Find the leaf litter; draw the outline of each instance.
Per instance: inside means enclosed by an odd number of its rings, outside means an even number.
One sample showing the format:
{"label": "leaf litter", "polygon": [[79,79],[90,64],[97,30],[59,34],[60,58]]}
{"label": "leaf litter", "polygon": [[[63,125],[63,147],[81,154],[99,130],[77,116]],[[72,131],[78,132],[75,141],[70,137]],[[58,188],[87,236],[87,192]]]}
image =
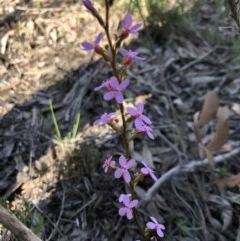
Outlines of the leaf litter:
{"label": "leaf litter", "polygon": [[[1,196],[9,201],[11,209],[20,210],[26,200],[31,203],[33,212],[32,218],[40,220],[39,213],[44,219],[44,225],[40,229],[43,240],[130,240],[136,234],[132,225],[118,217],[116,197],[127,188],[117,182],[109,175],[104,175],[101,169],[104,158],[121,153],[120,140],[109,128],[90,125],[104,110],[98,94],[92,92],[93,88],[109,76],[109,70],[95,55],[91,56],[81,51],[79,43],[94,36],[99,30],[93,20],[79,5],[72,1],[66,1],[56,6],[48,0],[41,2],[41,8],[34,7],[29,3],[21,3],[17,5],[15,1],[3,5],[0,20],[1,38],[0,72],[1,76],[0,87],[0,132],[1,136],[0,147],[1,158],[0,171],[1,176],[0,185]],[[126,92],[126,97],[133,105],[143,98],[146,105],[146,113],[153,121],[155,141],[151,142],[144,138],[134,140],[132,150],[138,157],[139,161],[143,160],[154,168],[155,174],[160,177],[175,167],[186,165],[192,161],[201,162],[204,157],[199,154],[198,142],[204,142],[205,153],[212,167],[207,166],[196,168],[193,173],[186,172],[182,175],[174,175],[164,183],[149,204],[149,209],[140,208],[139,220],[144,223],[149,214],[158,213],[160,221],[166,225],[166,240],[238,240],[239,232],[239,205],[230,201],[238,192],[240,167],[239,162],[239,151],[224,162],[217,162],[221,157],[223,144],[230,143],[232,151],[239,148],[239,111],[238,78],[240,69],[231,44],[212,46],[201,34],[200,28],[213,21],[209,13],[214,7],[208,2],[202,14],[208,16],[208,21],[202,24],[203,19],[199,16],[200,26],[196,26],[189,39],[178,33],[174,27],[166,42],[161,45],[155,43],[153,52],[142,36],[131,43],[130,49],[138,49],[147,58],[145,62],[135,63],[130,67],[127,73],[131,81],[130,89]],[[54,132],[48,101],[53,100],[53,108],[61,131],[65,136],[71,128],[79,111],[81,115],[81,125],[75,138],[60,143],[53,140]],[[140,199],[144,199],[152,180],[148,179],[136,188]],[[176,228],[182,223],[187,227],[199,227],[186,235]],[[194,132],[198,133],[194,139],[188,136]],[[232,33],[225,32],[226,39]],[[200,110],[193,121],[192,116]],[[87,23],[88,30],[84,29]]]}

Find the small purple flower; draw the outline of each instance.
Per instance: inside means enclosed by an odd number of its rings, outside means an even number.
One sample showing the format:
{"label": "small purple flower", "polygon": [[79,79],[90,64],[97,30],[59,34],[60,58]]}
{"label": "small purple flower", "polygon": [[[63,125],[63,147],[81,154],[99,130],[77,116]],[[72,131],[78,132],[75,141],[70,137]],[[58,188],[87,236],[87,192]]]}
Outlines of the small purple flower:
{"label": "small purple flower", "polygon": [[100,33],[99,33],[96,39],[93,43],[89,42],[82,42],[81,44],[83,48],[83,50],[89,51],[94,49],[96,53],[100,53],[101,47],[99,46],[100,40],[101,42],[102,36],[104,34]]}
{"label": "small purple flower", "polygon": [[141,173],[144,175],[150,175],[153,179],[153,180],[157,181],[157,177],[155,175],[153,170],[147,166],[147,165],[143,160],[142,163],[144,166],[145,167],[141,168]]}
{"label": "small purple flower", "polygon": [[115,160],[114,162],[111,155],[104,163],[102,167],[104,168],[104,172],[107,173],[109,166],[111,168],[115,167]]}
{"label": "small purple flower", "polygon": [[135,200],[137,199],[131,201],[129,196],[127,195],[124,196],[122,201],[125,207],[120,208],[119,211],[119,215],[121,216],[125,216],[125,214],[130,221],[133,217],[132,211],[131,209],[137,206],[138,202],[138,200]]}
{"label": "small purple flower", "polygon": [[128,170],[134,166],[135,166],[135,161],[134,159],[130,159],[127,163],[125,156],[121,155],[119,159],[120,168],[118,168],[115,172],[114,176],[116,177],[114,178],[120,178],[122,175],[126,183],[130,183],[131,179],[131,176]]}
{"label": "small purple flower", "polygon": [[145,60],[145,58],[137,56],[138,54],[138,52],[137,51],[133,51],[129,50],[129,51],[123,48],[121,48],[120,51],[122,54],[126,56],[126,58],[124,60],[123,64],[126,65],[130,64],[131,63],[133,59],[140,60]]}
{"label": "small purple flower", "polygon": [[126,37],[130,34],[138,35],[136,34],[138,34],[138,30],[141,26],[143,24],[139,23],[138,23],[132,26],[132,16],[131,14],[127,14],[122,22],[122,26],[123,30],[120,36],[121,37],[125,38]]}
{"label": "small purple flower", "polygon": [[108,80],[99,86],[94,89],[96,91],[100,90],[101,88],[105,88],[108,92],[104,94],[104,100],[108,101],[114,98],[115,98],[118,103],[121,104],[123,101],[123,96],[122,91],[126,89],[129,84],[129,80],[126,79],[124,80],[119,84],[119,83],[116,77],[113,76]]}
{"label": "small purple flower", "polygon": [[93,8],[93,4],[91,0],[82,0],[82,2],[84,5],[88,10],[92,10]]}
{"label": "small purple flower", "polygon": [[154,217],[150,217],[150,218],[152,221],[153,222],[148,222],[146,225],[148,229],[155,230],[156,230],[158,236],[162,238],[163,236],[164,238],[164,234],[162,230],[165,230],[165,226],[161,224],[160,225]]}
{"label": "small purple flower", "polygon": [[111,122],[112,118],[111,118],[114,114],[115,116],[115,112],[111,112],[113,113],[105,113],[101,115],[100,119],[98,119],[95,121],[94,121],[93,125],[97,125],[101,123],[103,124],[107,124]]}
{"label": "small purple flower", "polygon": [[144,109],[144,107],[143,103],[138,103],[136,109],[131,107],[126,108],[127,112],[135,119],[134,122],[136,129],[141,129],[143,125],[143,124],[147,123],[145,124],[150,124],[152,123],[150,119],[146,116],[142,114]]}
{"label": "small purple flower", "polygon": [[142,124],[142,126],[137,129],[138,133],[146,133],[150,139],[154,139],[154,137],[152,133],[153,132],[152,128],[151,128],[148,126],[144,124]]}

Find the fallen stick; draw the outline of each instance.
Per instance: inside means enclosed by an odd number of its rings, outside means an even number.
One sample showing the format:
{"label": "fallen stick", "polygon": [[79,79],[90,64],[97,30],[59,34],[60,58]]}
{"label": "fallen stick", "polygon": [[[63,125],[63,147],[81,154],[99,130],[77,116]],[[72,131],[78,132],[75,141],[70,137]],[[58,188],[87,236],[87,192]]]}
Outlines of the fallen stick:
{"label": "fallen stick", "polygon": [[[146,193],[143,199],[144,202],[148,202],[158,190],[159,190],[163,183],[170,179],[173,175],[177,175],[181,173],[190,172],[191,172],[195,171],[198,167],[202,167],[209,164],[209,163],[208,159],[204,159],[203,161],[192,161],[189,163],[185,165],[179,165],[171,169],[162,175],[151,187]],[[232,151],[226,154],[222,155],[220,155],[214,158],[215,164],[220,163],[240,153],[240,148],[237,148]]]}
{"label": "fallen stick", "polygon": [[21,222],[17,219],[15,215],[10,212],[0,205],[0,223],[7,229],[20,241],[43,241],[37,236],[28,228]]}

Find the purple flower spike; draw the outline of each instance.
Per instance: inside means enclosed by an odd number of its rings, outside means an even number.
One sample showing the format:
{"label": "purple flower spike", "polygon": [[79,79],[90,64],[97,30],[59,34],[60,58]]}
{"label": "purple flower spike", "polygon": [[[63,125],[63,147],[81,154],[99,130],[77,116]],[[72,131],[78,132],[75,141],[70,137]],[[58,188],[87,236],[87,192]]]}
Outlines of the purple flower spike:
{"label": "purple flower spike", "polygon": [[101,88],[105,88],[108,92],[104,94],[104,100],[108,101],[114,98],[116,99],[117,103],[121,104],[122,103],[124,98],[123,97],[122,91],[126,89],[129,84],[129,80],[126,79],[124,80],[119,84],[119,83],[116,77],[113,76],[108,80],[99,86],[94,89],[96,91],[100,90]]}
{"label": "purple flower spike", "polygon": [[147,165],[143,160],[142,163],[144,166],[145,167],[141,168],[141,173],[144,175],[150,175],[153,179],[153,180],[157,181],[157,177],[155,175],[153,170],[147,166]]}
{"label": "purple flower spike", "polygon": [[133,217],[132,211],[131,209],[137,206],[138,202],[138,200],[135,200],[137,199],[131,201],[129,195],[125,195],[122,200],[123,203],[125,207],[120,208],[119,211],[119,215],[121,216],[125,216],[125,214],[130,221]]}
{"label": "purple flower spike", "polygon": [[97,125],[101,123],[103,124],[107,124],[111,122],[112,119],[110,118],[116,113],[114,112],[110,113],[105,113],[101,115],[100,119],[98,119],[95,121],[94,121],[93,125]]}
{"label": "purple flower spike", "polygon": [[111,168],[115,167],[115,160],[114,162],[111,155],[104,163],[103,166],[105,174],[106,173],[107,173],[109,166]]}
{"label": "purple flower spike", "polygon": [[127,57],[126,58],[124,61],[124,64],[127,65],[131,63],[133,59],[140,60],[145,60],[145,58],[137,56],[138,54],[138,52],[137,51],[133,51],[129,50],[129,51],[123,48],[122,49],[121,47],[120,52]]}
{"label": "purple flower spike", "polygon": [[131,107],[126,108],[127,112],[131,115],[131,117],[135,119],[134,122],[136,129],[140,129],[141,130],[143,125],[146,123],[146,124],[150,124],[152,123],[150,119],[146,116],[142,114],[144,109],[144,107],[143,103],[138,103],[136,109]]}
{"label": "purple flower spike", "polygon": [[138,34],[138,30],[141,26],[143,24],[139,23],[138,23],[132,26],[132,16],[131,14],[127,14],[122,22],[122,25],[123,31],[120,36],[120,37],[124,37],[124,38],[128,36],[130,34],[136,35]]}
{"label": "purple flower spike", "polygon": [[100,53],[98,52],[102,49],[101,48],[99,45],[100,42],[102,38],[102,35],[104,34],[100,33],[99,33],[96,39],[93,43],[89,42],[82,42],[81,44],[83,48],[83,50],[89,51],[94,49],[96,53]]}
{"label": "purple flower spike", "polygon": [[154,137],[152,133],[153,132],[152,128],[151,128],[148,126],[144,124],[138,129],[136,130],[140,133],[146,133],[150,139],[154,139]]}
{"label": "purple flower spike", "polygon": [[93,9],[93,5],[92,1],[88,0],[82,0],[82,2],[84,5],[88,10],[92,10]]}
{"label": "purple flower spike", "polygon": [[148,229],[155,230],[156,230],[158,236],[162,238],[163,236],[164,238],[164,234],[162,230],[165,230],[165,226],[161,224],[160,225],[154,217],[150,217],[150,218],[152,221],[153,222],[148,222],[146,225]]}
{"label": "purple flower spike", "polygon": [[121,155],[119,159],[120,168],[118,168],[115,172],[114,176],[116,177],[114,178],[120,178],[122,175],[126,183],[130,183],[131,179],[131,176],[128,170],[134,166],[135,166],[135,161],[134,159],[130,159],[127,163],[125,156]]}

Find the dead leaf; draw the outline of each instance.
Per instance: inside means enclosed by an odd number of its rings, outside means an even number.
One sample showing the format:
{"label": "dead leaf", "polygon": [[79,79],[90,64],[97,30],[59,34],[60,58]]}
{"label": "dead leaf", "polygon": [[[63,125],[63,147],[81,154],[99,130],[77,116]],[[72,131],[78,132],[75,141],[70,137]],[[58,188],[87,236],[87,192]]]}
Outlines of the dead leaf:
{"label": "dead leaf", "polygon": [[143,160],[149,167],[154,169],[155,167],[154,168],[153,157],[151,151],[146,141],[143,146],[142,153]]}
{"label": "dead leaf", "polygon": [[196,139],[198,143],[201,143],[201,139],[200,130],[198,122],[200,112],[196,112],[193,117],[193,124],[194,132]]}
{"label": "dead leaf", "polygon": [[207,147],[208,150],[212,152],[216,152],[217,151],[227,142],[228,138],[229,131],[227,122],[228,116],[228,108],[226,107],[220,107],[218,108],[217,117],[217,123],[216,130],[214,134],[213,138],[209,145]]}
{"label": "dead leaf", "polygon": [[208,161],[212,168],[216,167],[215,166],[215,161],[213,156],[210,150],[206,147],[202,145],[202,147],[208,160]]}
{"label": "dead leaf", "polygon": [[210,91],[206,94],[203,106],[201,111],[199,115],[198,124],[199,127],[206,125],[208,122],[212,120],[212,119],[216,114],[218,109],[219,103],[219,101],[216,92],[212,91]]}
{"label": "dead leaf", "polygon": [[1,38],[0,44],[1,48],[1,54],[2,54],[4,55],[6,51],[8,43],[9,38],[12,34],[13,36],[14,31],[13,30],[8,32]]}
{"label": "dead leaf", "polygon": [[[146,210],[149,215],[149,216],[153,216],[158,220],[162,222],[163,222],[163,218],[160,213],[159,208],[157,204],[157,200],[158,201],[155,197],[147,204],[146,209]],[[138,186],[136,186],[135,189],[135,191],[137,195],[140,199],[143,199],[146,193],[146,191],[140,187]]]}
{"label": "dead leaf", "polygon": [[233,175],[231,176],[220,180],[216,182],[218,186],[223,187],[234,187],[240,184],[240,173],[239,173],[235,175]]}
{"label": "dead leaf", "polygon": [[233,103],[231,109],[238,115],[240,115],[240,105],[237,103]]}

